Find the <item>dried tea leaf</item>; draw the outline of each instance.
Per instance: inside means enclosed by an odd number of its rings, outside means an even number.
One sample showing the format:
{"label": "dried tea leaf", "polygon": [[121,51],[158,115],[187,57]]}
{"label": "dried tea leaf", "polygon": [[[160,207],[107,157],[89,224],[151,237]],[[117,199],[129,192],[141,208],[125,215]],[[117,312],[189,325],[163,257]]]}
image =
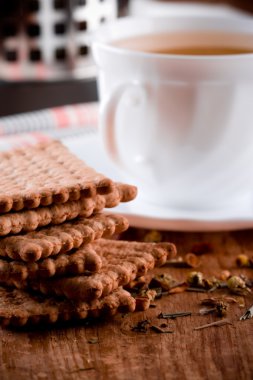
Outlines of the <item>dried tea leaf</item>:
{"label": "dried tea leaf", "polygon": [[156,230],[152,230],[148,232],[147,232],[144,237],[144,242],[156,242],[158,243],[162,241],[162,233]]}
{"label": "dried tea leaf", "polygon": [[155,275],[152,279],[150,283],[150,288],[152,288],[161,287],[163,290],[168,291],[172,288],[178,285],[178,282],[170,275],[166,273],[163,274]]}
{"label": "dried tea leaf", "polygon": [[236,260],[236,265],[241,268],[245,268],[246,266],[246,268],[251,266],[251,262],[250,258],[246,255],[245,254],[241,254],[237,256],[235,262]]}
{"label": "dried tea leaf", "polygon": [[247,287],[246,282],[245,280],[238,276],[232,276],[228,279],[227,284],[228,288],[233,294],[245,295],[252,291]]}
{"label": "dried tea leaf", "polygon": [[182,312],[166,313],[160,313],[157,317],[157,318],[162,319],[175,319],[179,317],[191,316],[192,314],[192,312],[188,311],[184,311]]}
{"label": "dried tea leaf", "polygon": [[188,267],[195,268],[199,266],[201,262],[201,259],[200,258],[195,255],[197,254],[191,253],[187,253],[184,258],[185,261],[188,266]]}
{"label": "dried tea leaf", "polygon": [[160,327],[155,325],[151,325],[150,328],[152,330],[158,333],[166,334],[167,333],[172,333],[175,331],[169,330],[165,330]]}
{"label": "dried tea leaf", "polygon": [[207,324],[200,326],[194,328],[193,330],[198,331],[196,330],[201,330],[206,328],[213,327],[213,326],[216,327],[222,326],[228,324],[232,325],[232,323],[227,319],[222,319],[224,320],[217,321]]}
{"label": "dried tea leaf", "polygon": [[151,322],[149,321],[151,320],[146,319],[144,320],[138,321],[136,325],[131,328],[132,331],[139,332],[147,333],[148,329],[149,326]]}
{"label": "dried tea leaf", "polygon": [[190,272],[187,277],[187,283],[190,287],[199,288],[199,287],[202,288],[204,287],[204,278],[202,273],[201,272],[197,272],[193,271],[195,272]]}

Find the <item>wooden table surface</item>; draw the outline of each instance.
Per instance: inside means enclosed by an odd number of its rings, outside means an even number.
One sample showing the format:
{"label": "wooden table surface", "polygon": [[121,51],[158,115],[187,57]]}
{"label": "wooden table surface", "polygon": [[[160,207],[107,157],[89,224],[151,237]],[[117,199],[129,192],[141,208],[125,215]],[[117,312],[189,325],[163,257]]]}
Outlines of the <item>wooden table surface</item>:
{"label": "wooden table surface", "polygon": [[[195,379],[237,379],[253,379],[253,320],[239,321],[239,318],[253,302],[253,295],[244,296],[245,307],[241,308],[237,303],[231,304],[227,317],[233,324],[219,327],[212,327],[195,332],[194,327],[220,319],[212,315],[198,316],[201,299],[206,298],[207,294],[185,292],[180,294],[165,296],[155,302],[157,306],[145,312],[137,312],[123,316],[119,314],[111,320],[97,322],[87,325],[83,322],[75,325],[54,327],[49,329],[35,330],[28,330],[20,332],[0,329],[1,341],[0,355],[1,365],[0,380],[45,379],[67,379],[111,379],[143,379],[148,380],[159,379]],[[216,274],[227,268],[233,273],[244,273],[250,278],[253,274],[253,269],[243,270],[236,268],[235,257],[240,253],[253,254],[253,230],[244,231],[213,233],[183,233],[167,232],[163,238],[177,244],[179,255],[188,253],[194,243],[207,242],[213,244],[213,253],[203,255],[200,270],[206,275]],[[135,332],[131,329],[138,321],[149,319],[153,324],[158,325],[165,321],[156,318],[160,312],[172,312],[191,311],[196,314],[167,322],[174,333],[170,334],[160,334],[151,330],[146,333]],[[169,268],[161,268],[160,271],[171,273],[177,280],[182,280],[191,269]],[[133,230],[131,235],[134,239],[140,233]]]}

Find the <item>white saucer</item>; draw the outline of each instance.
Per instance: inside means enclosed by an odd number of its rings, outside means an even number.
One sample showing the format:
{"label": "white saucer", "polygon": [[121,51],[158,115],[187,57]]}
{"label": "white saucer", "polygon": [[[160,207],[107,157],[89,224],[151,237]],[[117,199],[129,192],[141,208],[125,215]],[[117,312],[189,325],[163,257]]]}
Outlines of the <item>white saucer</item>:
{"label": "white saucer", "polygon": [[202,4],[199,2],[190,2],[192,3],[184,2],[179,3],[174,1],[167,3],[169,2],[160,2],[153,0],[135,0],[130,3],[129,12],[130,16],[152,16],[152,17],[172,15],[175,16],[190,16],[221,17],[250,17],[249,13],[244,12],[234,7],[224,4],[208,4],[210,3]]}
{"label": "white saucer", "polygon": [[127,217],[132,226],[145,228],[165,230],[186,231],[211,231],[234,230],[248,228],[253,228],[253,214],[249,215],[249,212],[243,207],[245,212],[243,213],[241,209],[239,210],[234,209],[227,212],[208,212],[204,213],[196,212],[186,212],[170,209],[163,209],[146,203],[139,198],[130,204],[123,204],[117,207],[117,212]]}
{"label": "white saucer", "polygon": [[[130,203],[122,204],[113,209],[113,213],[119,213],[126,216],[132,226],[144,228],[167,230],[186,231],[212,231],[231,230],[249,228],[253,228],[253,207],[251,203],[248,199],[243,199],[238,203],[228,210],[209,210],[208,212],[196,211],[178,210],[155,206],[144,201],[140,194],[138,198]],[[89,135],[63,138],[63,143],[76,155],[98,171],[115,180],[124,182],[122,175],[114,166],[107,157],[101,144],[97,134],[93,133]]]}

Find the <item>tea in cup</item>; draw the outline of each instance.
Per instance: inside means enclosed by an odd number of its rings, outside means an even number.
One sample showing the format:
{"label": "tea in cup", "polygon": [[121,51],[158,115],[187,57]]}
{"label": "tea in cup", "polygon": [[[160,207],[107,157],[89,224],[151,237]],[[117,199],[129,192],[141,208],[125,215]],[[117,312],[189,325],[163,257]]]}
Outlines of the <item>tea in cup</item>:
{"label": "tea in cup", "polygon": [[130,17],[118,20],[100,29],[93,43],[93,55],[98,68],[98,80],[100,99],[100,131],[107,153],[122,172],[125,179],[136,184],[139,189],[139,196],[151,203],[165,207],[205,211],[211,208],[229,207],[244,196],[253,196],[253,23],[252,19],[230,18],[202,18],[184,17],[134,18]]}

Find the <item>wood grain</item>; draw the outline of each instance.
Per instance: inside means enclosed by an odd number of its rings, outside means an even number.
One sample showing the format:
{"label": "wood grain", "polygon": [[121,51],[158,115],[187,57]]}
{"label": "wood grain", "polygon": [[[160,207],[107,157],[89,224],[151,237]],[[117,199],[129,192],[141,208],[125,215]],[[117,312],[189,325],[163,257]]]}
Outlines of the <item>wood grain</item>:
{"label": "wood grain", "polygon": [[[167,379],[171,380],[228,379],[245,380],[253,378],[253,320],[239,321],[239,318],[253,302],[253,295],[245,297],[245,308],[241,309],[237,304],[231,304],[228,317],[234,325],[210,328],[196,332],[192,328],[219,319],[211,315],[205,316],[194,315],[167,322],[174,334],[159,334],[153,331],[138,333],[130,329],[139,321],[147,318],[157,325],[165,321],[156,318],[160,312],[186,311],[199,312],[200,300],[207,297],[204,293],[188,293],[166,296],[156,302],[157,307],[144,312],[138,312],[124,316],[118,315],[113,320],[97,322],[87,326],[84,322],[75,326],[57,326],[53,328],[18,332],[0,329],[0,380],[47,379],[53,380],[100,379],[116,379],[125,380],[132,379],[159,380]],[[165,232],[162,239],[171,241],[177,245],[179,253],[183,255],[189,251],[194,243],[207,242],[213,244],[214,252],[203,256],[200,270],[207,274],[215,274],[226,268],[235,273],[244,273],[253,278],[253,269],[237,270],[235,264],[235,256],[240,253],[253,254],[253,230],[218,233],[179,233]],[[184,279],[189,269],[166,268],[177,280]],[[126,237],[141,239],[143,232],[131,229]],[[164,267],[160,271],[165,272]]]}

